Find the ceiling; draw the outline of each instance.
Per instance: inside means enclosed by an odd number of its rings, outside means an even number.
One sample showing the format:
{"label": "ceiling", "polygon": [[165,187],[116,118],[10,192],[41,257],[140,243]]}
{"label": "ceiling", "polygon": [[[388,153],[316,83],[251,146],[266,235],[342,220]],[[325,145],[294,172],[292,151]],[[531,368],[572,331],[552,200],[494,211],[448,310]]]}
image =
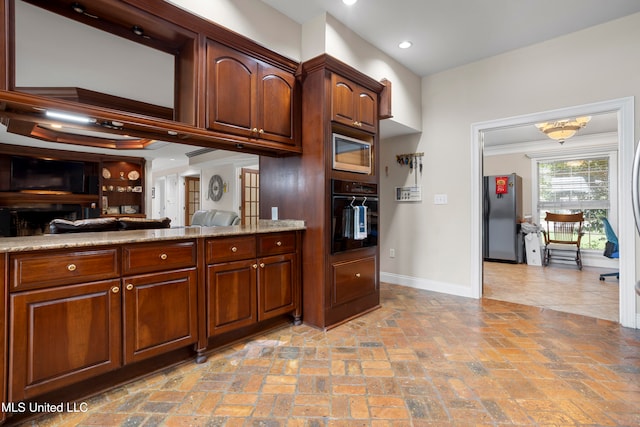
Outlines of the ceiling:
{"label": "ceiling", "polygon": [[[347,6],[340,0],[261,0],[301,24],[325,12],[336,18],[357,34],[420,76],[424,76],[550,39],[635,13],[640,12],[640,1],[628,0],[397,0],[361,0],[352,6]],[[412,48],[403,50],[398,48],[398,42],[409,40],[413,42]]]}
{"label": "ceiling", "polygon": [[[360,0],[352,6],[347,6],[340,0],[261,0],[301,24],[325,12],[336,18],[361,37],[421,77],[544,41],[632,14],[640,12],[640,1],[618,0],[484,0]],[[532,124],[522,126],[493,130],[485,133],[484,145],[488,147],[512,143],[534,141],[547,138]],[[578,132],[577,136],[611,132],[617,132],[617,116],[613,114],[604,114],[592,118],[588,126]],[[398,43],[409,39],[414,45],[408,49],[399,49]],[[383,122],[381,135],[385,137],[385,127]]]}

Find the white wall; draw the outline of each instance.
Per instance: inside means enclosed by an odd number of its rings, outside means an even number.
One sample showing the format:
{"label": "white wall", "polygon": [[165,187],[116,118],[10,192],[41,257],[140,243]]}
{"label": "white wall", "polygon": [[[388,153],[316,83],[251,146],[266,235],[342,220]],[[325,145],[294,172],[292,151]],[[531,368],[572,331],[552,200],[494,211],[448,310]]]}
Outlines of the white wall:
{"label": "white wall", "polygon": [[[326,53],[348,64],[376,80],[388,79],[392,84],[392,113],[394,117],[387,120],[394,122],[392,126],[401,128],[404,133],[413,133],[422,130],[420,78],[393,59],[354,33],[347,27],[332,16],[326,14]],[[381,125],[383,127],[388,124],[383,121]]]}
{"label": "white wall", "polygon": [[[389,163],[390,175],[382,179],[382,202],[381,271],[433,288],[466,295],[472,286],[469,240],[472,219],[471,198],[471,158],[470,126],[474,123],[607,100],[640,95],[640,60],[637,41],[640,36],[640,13],[625,18],[552,40],[423,78],[422,83],[422,133],[418,140],[414,137],[403,137],[382,143],[382,160]],[[408,180],[407,173],[394,163],[396,153],[413,149],[424,152],[423,202],[418,204],[397,204],[392,199],[392,187]],[[435,193],[447,193],[449,204],[435,206],[432,202]],[[388,258],[389,247],[396,247],[396,259]],[[636,133],[639,114],[636,110]]]}
{"label": "white wall", "polygon": [[20,1],[16,1],[16,86],[66,87],[78,87],[173,108],[174,56],[170,55],[87,26]]}
{"label": "white wall", "polygon": [[254,0],[217,0],[213,1],[191,0],[172,0],[168,2],[245,36],[258,43],[280,54],[295,60],[299,61],[301,57],[301,26],[297,23],[278,11],[272,8],[262,1]]}
{"label": "white wall", "polygon": [[[214,209],[234,211],[239,214],[238,205],[235,199],[236,198],[237,188],[239,184],[239,180],[235,172],[235,166],[231,164],[213,166],[204,168],[201,175],[201,209]],[[223,180],[226,185],[222,198],[218,201],[215,201],[210,198],[208,192],[209,181],[213,175],[219,175]]]}

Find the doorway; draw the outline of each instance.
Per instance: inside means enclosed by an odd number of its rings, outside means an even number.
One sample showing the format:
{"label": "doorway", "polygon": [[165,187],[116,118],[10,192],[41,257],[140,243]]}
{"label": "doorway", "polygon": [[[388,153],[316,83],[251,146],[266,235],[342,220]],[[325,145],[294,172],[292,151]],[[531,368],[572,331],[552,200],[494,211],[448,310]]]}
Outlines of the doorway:
{"label": "doorway", "polygon": [[191,225],[191,219],[196,211],[200,209],[200,176],[185,176],[185,215],[184,224],[187,226]]}
{"label": "doorway", "polygon": [[[484,134],[492,129],[514,127],[533,123],[553,120],[559,117],[570,117],[600,114],[610,112],[616,112],[618,120],[618,143],[619,163],[618,172],[620,197],[618,202],[620,222],[619,227],[619,235],[636,236],[631,197],[624,197],[631,194],[632,173],[634,152],[634,105],[632,97],[555,110],[539,113],[473,124],[472,129],[472,189],[472,206],[474,214],[472,216],[472,275],[473,297],[482,298],[482,280],[483,276],[482,253],[482,183],[483,171],[482,167],[484,147]],[[631,239],[622,239],[620,245],[619,321],[623,326],[635,328],[637,323],[634,285],[635,279],[635,237]]]}
{"label": "doorway", "polygon": [[242,168],[240,177],[241,181],[241,224],[246,225],[257,225],[259,216],[259,170],[248,168]]}

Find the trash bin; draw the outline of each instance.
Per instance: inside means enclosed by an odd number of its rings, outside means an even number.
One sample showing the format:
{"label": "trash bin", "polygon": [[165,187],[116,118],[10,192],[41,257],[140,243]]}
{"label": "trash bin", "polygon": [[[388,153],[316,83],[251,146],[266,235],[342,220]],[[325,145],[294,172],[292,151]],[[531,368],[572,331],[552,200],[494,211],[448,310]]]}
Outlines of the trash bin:
{"label": "trash bin", "polygon": [[541,266],[542,264],[540,236],[540,227],[534,224],[526,223],[521,226],[522,233],[524,234],[525,251],[527,263],[528,265]]}

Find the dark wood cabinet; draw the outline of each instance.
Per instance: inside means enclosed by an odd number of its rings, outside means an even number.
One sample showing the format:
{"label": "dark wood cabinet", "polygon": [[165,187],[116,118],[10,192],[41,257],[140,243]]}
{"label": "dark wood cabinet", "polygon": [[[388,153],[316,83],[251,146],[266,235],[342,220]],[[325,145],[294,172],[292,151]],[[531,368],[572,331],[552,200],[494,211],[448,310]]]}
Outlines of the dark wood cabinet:
{"label": "dark wood cabinet", "polygon": [[[166,2],[133,1],[117,2],[119,7],[113,7],[113,0],[94,0],[94,10],[99,10],[100,20],[87,19],[84,14],[70,14],[68,0],[51,0],[32,3],[53,13],[123,37],[173,56],[175,60],[174,105],[169,108],[160,108],[137,101],[95,93],[88,97],[86,88],[33,88],[17,87],[15,79],[15,61],[9,59],[17,55],[15,47],[10,42],[0,43],[0,51],[7,60],[0,65],[0,98],[8,114],[2,118],[19,122],[14,126],[38,130],[40,120],[32,114],[33,109],[55,110],[91,116],[100,124],[103,133],[113,132],[114,138],[59,133],[39,130],[37,137],[96,147],[126,149],[149,145],[154,139],[257,154],[279,155],[300,153],[300,114],[299,109],[300,91],[295,77],[299,63],[227,29]],[[16,39],[14,26],[6,25],[0,38],[7,41]],[[0,8],[0,17],[8,22],[12,12],[10,2],[6,1]],[[137,26],[145,22],[145,38],[121,29]],[[121,134],[135,139],[123,141]]]}
{"label": "dark wood cabinet", "polygon": [[10,296],[11,326],[11,344],[9,374],[9,401],[18,402],[121,367],[121,297],[120,280],[110,280],[14,293]]}
{"label": "dark wood cabinet", "polygon": [[118,278],[120,274],[120,260],[118,248],[112,247],[99,248],[37,252],[10,254],[10,283],[12,291],[49,287],[60,285],[88,282],[114,278]]}
{"label": "dark wood cabinet", "polygon": [[[375,246],[332,253],[331,245],[333,224],[332,205],[332,179],[371,184],[379,184],[378,101],[383,85],[330,56],[322,55],[308,61],[302,65],[303,116],[302,135],[303,158],[282,158],[260,157],[260,181],[278,184],[261,186],[260,191],[261,217],[268,217],[270,206],[278,206],[280,216],[305,219],[307,227],[302,248],[302,308],[305,323],[321,328],[330,328],[373,309],[379,307],[379,275],[378,270],[379,248]],[[373,163],[371,175],[334,169],[331,161],[332,151],[332,136],[334,132],[371,142]]]}
{"label": "dark wood cabinet", "polygon": [[145,201],[144,194],[145,189],[144,168],[144,158],[137,161],[105,161],[101,162],[100,182],[101,184],[100,188],[102,197],[99,206],[103,215],[110,216],[144,216]]}
{"label": "dark wood cabinet", "polygon": [[363,258],[360,257],[332,263],[331,269],[332,273],[331,306],[336,307],[370,295],[377,292],[377,260],[375,256],[370,256]]}
{"label": "dark wood cabinet", "polygon": [[197,244],[195,240],[143,243],[123,246],[122,251],[124,317],[124,364],[140,361],[169,351],[196,343],[198,339],[197,280]]}
{"label": "dark wood cabinet", "polygon": [[296,308],[296,287],[294,286],[297,275],[297,265],[294,254],[280,255],[262,258],[258,259],[258,266],[257,270],[258,276],[258,320],[261,321],[283,314],[291,312]]}
{"label": "dark wood cabinet", "polygon": [[145,243],[89,249],[45,251],[11,254],[9,274],[12,292],[10,300],[12,346],[10,353],[10,400],[21,401],[99,375],[114,369],[196,343],[198,339],[198,306],[197,244],[195,240]]}
{"label": "dark wood cabinet", "polygon": [[336,73],[332,73],[331,78],[331,108],[332,120],[339,123],[361,130],[373,133],[377,132],[378,124],[378,94]]}
{"label": "dark wood cabinet", "polygon": [[283,314],[292,313],[298,323],[300,319],[299,288],[298,232],[287,232],[253,236],[245,236],[211,239],[207,243],[207,317],[208,337],[254,324]]}
{"label": "dark wood cabinet", "polygon": [[207,41],[206,128],[216,131],[229,133],[257,140],[266,140],[291,146],[297,145],[296,136],[296,80],[293,74],[262,62],[250,56],[212,41]]}
{"label": "dark wood cabinet", "polygon": [[123,278],[124,324],[124,364],[132,363],[165,353],[197,342],[197,272],[195,268],[183,269]]}
{"label": "dark wood cabinet", "polygon": [[253,324],[257,322],[256,299],[256,288],[257,278],[256,274],[257,264],[255,259],[246,260],[210,265],[207,270],[207,306],[208,310],[207,317],[208,337]]}

